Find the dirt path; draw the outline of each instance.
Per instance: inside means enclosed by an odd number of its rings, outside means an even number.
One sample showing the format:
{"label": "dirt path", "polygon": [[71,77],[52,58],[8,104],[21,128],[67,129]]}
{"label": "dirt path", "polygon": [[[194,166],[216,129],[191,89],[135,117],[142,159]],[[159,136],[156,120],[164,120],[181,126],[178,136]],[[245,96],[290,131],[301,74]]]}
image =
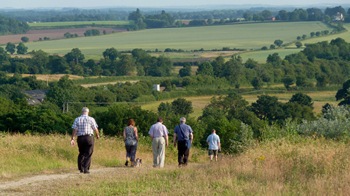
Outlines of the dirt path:
{"label": "dirt path", "polygon": [[[154,169],[150,166],[143,166],[135,168],[121,166],[115,167],[111,167],[92,169],[90,170],[91,174],[82,174],[77,171],[73,171],[68,173],[58,174],[45,174],[22,178],[22,179],[5,182],[0,184],[0,196],[17,195],[47,195],[52,190],[57,190],[61,186],[66,186],[63,184],[76,183],[83,179],[100,178],[104,176],[112,176],[115,178],[125,178],[132,173],[136,174],[146,174]],[[174,165],[167,165],[165,169],[173,169],[178,168]]]}

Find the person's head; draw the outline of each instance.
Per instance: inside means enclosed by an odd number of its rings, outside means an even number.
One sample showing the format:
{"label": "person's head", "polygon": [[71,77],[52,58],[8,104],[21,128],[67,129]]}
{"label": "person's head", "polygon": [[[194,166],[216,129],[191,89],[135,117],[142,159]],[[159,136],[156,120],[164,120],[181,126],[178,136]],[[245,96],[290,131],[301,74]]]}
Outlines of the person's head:
{"label": "person's head", "polygon": [[216,133],[216,130],[214,129],[212,129],[212,133]]}
{"label": "person's head", "polygon": [[131,126],[135,126],[135,123],[134,118],[133,120],[132,118],[128,120],[128,126],[133,125]]}
{"label": "person's head", "polygon": [[163,121],[162,117],[158,117],[157,122],[158,122],[162,123]]}
{"label": "person's head", "polygon": [[82,110],[82,114],[88,114],[89,113],[89,109],[87,107],[83,107]]}
{"label": "person's head", "polygon": [[186,122],[186,118],[185,117],[181,117],[180,119],[180,123],[185,123]]}

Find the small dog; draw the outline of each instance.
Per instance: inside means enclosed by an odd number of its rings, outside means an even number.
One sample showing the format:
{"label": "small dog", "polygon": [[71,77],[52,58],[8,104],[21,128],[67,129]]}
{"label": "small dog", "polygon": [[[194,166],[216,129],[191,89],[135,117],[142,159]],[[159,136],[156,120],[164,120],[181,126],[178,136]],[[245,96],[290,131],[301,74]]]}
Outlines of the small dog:
{"label": "small dog", "polygon": [[138,158],[136,158],[134,167],[141,167],[142,165],[142,159]]}

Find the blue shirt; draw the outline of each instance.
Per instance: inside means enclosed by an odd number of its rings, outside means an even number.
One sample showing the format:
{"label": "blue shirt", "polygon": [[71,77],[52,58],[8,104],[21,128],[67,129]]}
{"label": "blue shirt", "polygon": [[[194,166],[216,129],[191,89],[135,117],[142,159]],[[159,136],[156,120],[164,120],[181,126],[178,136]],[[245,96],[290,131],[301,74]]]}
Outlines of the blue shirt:
{"label": "blue shirt", "polygon": [[[193,132],[192,128],[188,125],[183,123],[181,124],[176,126],[174,130],[174,132],[177,136],[177,140],[179,141],[188,140],[190,139],[190,134],[194,133]],[[180,130],[180,125],[181,127],[181,129]],[[182,129],[182,132],[181,134],[181,130]]]}
{"label": "blue shirt", "polygon": [[150,129],[149,131],[149,135],[153,138],[162,137],[164,137],[168,135],[168,131],[166,127],[166,126],[159,122],[158,122],[154,124],[153,124]]}
{"label": "blue shirt", "polygon": [[218,135],[214,133],[212,133],[212,134],[208,136],[206,141],[208,142],[209,146],[209,150],[218,150],[219,148],[220,139]]}
{"label": "blue shirt", "polygon": [[72,126],[73,129],[77,130],[77,136],[80,136],[89,134],[93,134],[93,130],[96,130],[98,126],[96,123],[95,119],[87,115],[82,115],[78,117],[77,117],[74,122]]}

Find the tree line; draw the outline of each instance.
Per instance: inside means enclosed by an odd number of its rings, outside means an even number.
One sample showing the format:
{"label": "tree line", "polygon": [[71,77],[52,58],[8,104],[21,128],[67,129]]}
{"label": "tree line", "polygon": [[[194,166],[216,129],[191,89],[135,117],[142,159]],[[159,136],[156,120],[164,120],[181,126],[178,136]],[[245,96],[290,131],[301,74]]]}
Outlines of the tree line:
{"label": "tree line", "polygon": [[[164,10],[148,9],[132,11],[131,9],[95,9],[87,10],[75,9],[53,10],[10,10],[0,13],[7,17],[14,18],[5,20],[11,20],[11,25],[6,25],[3,28],[4,33],[17,33],[26,32],[29,28],[26,22],[42,22],[77,21],[96,21],[119,20],[129,20],[133,22],[127,28],[130,30],[136,30],[148,28],[180,27],[185,26],[219,25],[231,23],[256,21],[255,22],[278,20],[279,21],[322,21],[328,23],[335,21],[342,22],[350,22],[350,9],[346,10],[341,6],[329,7],[324,9],[316,8],[309,8],[305,9],[301,8],[277,10],[276,8],[262,8],[240,9],[211,10],[205,11],[196,11],[170,10],[166,12]],[[187,19],[190,22],[182,22]]]}
{"label": "tree line", "polygon": [[[200,117],[196,120],[190,116],[193,111],[192,103],[183,98],[178,98],[171,102],[161,102],[156,112],[141,109],[138,105],[122,102],[99,106],[98,103],[105,103],[106,100],[97,100],[108,94],[122,96],[132,95],[137,92],[144,94],[150,91],[151,82],[143,81],[134,85],[126,84],[122,87],[113,84],[108,87],[109,91],[104,88],[95,88],[87,89],[75,84],[66,76],[48,86],[45,101],[41,104],[33,106],[28,105],[27,98],[23,93],[23,89],[38,89],[45,88],[45,82],[36,80],[33,76],[23,78],[17,74],[11,77],[4,73],[0,73],[0,108],[0,130],[12,133],[41,134],[59,133],[67,134],[75,117],[79,114],[81,107],[88,106],[91,110],[91,115],[95,117],[103,134],[111,136],[121,136],[123,129],[130,117],[135,119],[141,136],[147,136],[150,125],[154,123],[158,116],[162,116],[171,134],[181,116],[186,116],[196,135],[195,146],[207,147],[205,140],[211,129],[215,128],[223,139],[222,148],[229,153],[240,153],[255,140],[278,137],[280,135],[291,134],[284,131],[291,126],[299,126],[299,134],[309,135],[316,134],[335,139],[342,139],[345,129],[329,129],[329,126],[319,127],[316,131],[312,124],[326,121],[336,123],[350,113],[347,109],[340,108],[327,104],[323,105],[322,116],[318,118],[313,111],[313,101],[308,95],[301,93],[295,93],[288,102],[281,103],[276,96],[260,95],[255,103],[249,104],[235,90],[230,90],[227,94],[219,96],[213,96],[210,102],[204,109]],[[348,79],[336,95],[337,100],[346,100],[339,105],[347,105],[349,98],[347,90],[350,83]],[[76,101],[87,101],[76,104],[72,102],[69,111],[62,111],[60,106],[65,100]],[[91,103],[89,99],[95,99],[96,104]],[[316,132],[310,133],[310,127]],[[120,92],[116,89],[125,89]]]}
{"label": "tree line", "polygon": [[17,20],[16,19],[3,16],[0,15],[0,35],[14,34],[18,34],[25,33],[29,30],[29,25],[25,22]]}
{"label": "tree line", "polygon": [[[220,56],[210,61],[206,61],[198,64],[198,68],[195,75],[192,74],[192,64],[184,62],[182,67],[176,75],[181,77],[162,82],[169,92],[174,86],[183,87],[187,87],[193,85],[197,85],[200,76],[217,79],[224,80],[225,85],[229,84],[239,89],[240,85],[251,84],[256,90],[274,83],[283,83],[287,89],[295,88],[321,87],[325,87],[329,85],[339,85],[348,77],[350,72],[349,59],[350,48],[348,43],[342,38],[338,38],[328,42],[326,41],[308,45],[299,53],[288,55],[283,59],[276,52],[267,56],[266,63],[261,64],[253,59],[248,59],[245,63],[239,55],[234,56],[227,60]],[[144,50],[140,49],[134,49],[128,53],[123,53],[119,52],[114,48],[108,48],[103,53],[103,58],[97,61],[91,59],[85,60],[84,54],[77,48],[72,49],[71,51],[63,56],[53,55],[49,55],[41,50],[29,52],[30,57],[25,58],[11,57],[7,46],[5,50],[0,47],[0,70],[8,73],[29,74],[72,74],[86,76],[150,76],[163,77],[172,76],[173,62],[168,58],[163,56],[153,57]],[[212,79],[207,79],[206,83],[212,81]],[[18,45],[17,50],[21,49]]]}
{"label": "tree line", "polygon": [[[55,82],[48,83],[37,80],[34,76],[24,77],[17,73],[10,77],[4,72],[0,73],[0,128],[3,131],[25,133],[67,133],[72,122],[83,106],[89,106],[100,125],[106,135],[120,135],[128,118],[136,118],[141,135],[146,135],[149,127],[155,120],[157,116],[163,116],[166,120],[166,124],[170,129],[176,125],[180,116],[188,117],[188,121],[196,131],[198,139],[196,145],[205,146],[205,138],[211,128],[216,128],[224,138],[231,138],[223,141],[223,146],[229,153],[237,153],[242,151],[254,140],[269,137],[277,137],[285,127],[292,126],[288,123],[294,122],[294,126],[300,126],[300,134],[310,135],[310,129],[323,136],[333,138],[341,138],[344,133],[345,129],[339,128],[334,119],[342,118],[348,114],[346,109],[338,108],[328,104],[324,105],[321,119],[313,113],[313,100],[304,93],[295,93],[288,102],[281,103],[277,97],[265,95],[258,96],[256,102],[250,104],[241,97],[239,88],[244,81],[248,83],[250,78],[257,83],[256,89],[260,81],[265,83],[282,81],[288,89],[309,87],[315,80],[317,86],[322,87],[331,84],[344,84],[335,96],[341,105],[348,105],[350,98],[348,91],[350,83],[348,79],[350,71],[349,56],[350,44],[339,38],[329,42],[325,42],[309,45],[302,51],[296,54],[289,55],[282,59],[276,53],[268,56],[266,64],[259,64],[251,59],[243,63],[238,56],[226,61],[221,57],[211,61],[199,64],[197,74],[192,76],[190,71],[181,71],[183,77],[160,78],[156,81],[147,79],[132,83],[127,82],[118,84],[84,88],[76,84],[66,76]],[[210,102],[203,110],[202,115],[197,119],[189,117],[193,111],[192,103],[182,98],[178,98],[177,92],[201,93],[201,91],[215,95]],[[172,95],[177,99],[171,102],[164,102],[159,104],[157,113],[141,109],[136,102],[142,98],[147,101],[162,100],[162,96]],[[32,106],[28,104],[28,97],[23,90],[45,90],[46,97],[42,104]],[[165,88],[164,92],[152,91],[153,83],[161,83]],[[79,63],[82,59],[80,55],[74,55],[68,58],[74,63]],[[112,52],[106,50],[105,57],[109,61],[115,60]],[[322,123],[323,129],[315,128],[314,122]],[[334,125],[337,132],[330,132],[328,125]],[[133,56],[141,58],[145,51],[135,50],[141,54]],[[276,133],[269,132],[272,126]],[[297,87],[292,86],[295,81]],[[339,115],[338,110],[344,113]],[[212,86],[216,91],[211,91]]]}

